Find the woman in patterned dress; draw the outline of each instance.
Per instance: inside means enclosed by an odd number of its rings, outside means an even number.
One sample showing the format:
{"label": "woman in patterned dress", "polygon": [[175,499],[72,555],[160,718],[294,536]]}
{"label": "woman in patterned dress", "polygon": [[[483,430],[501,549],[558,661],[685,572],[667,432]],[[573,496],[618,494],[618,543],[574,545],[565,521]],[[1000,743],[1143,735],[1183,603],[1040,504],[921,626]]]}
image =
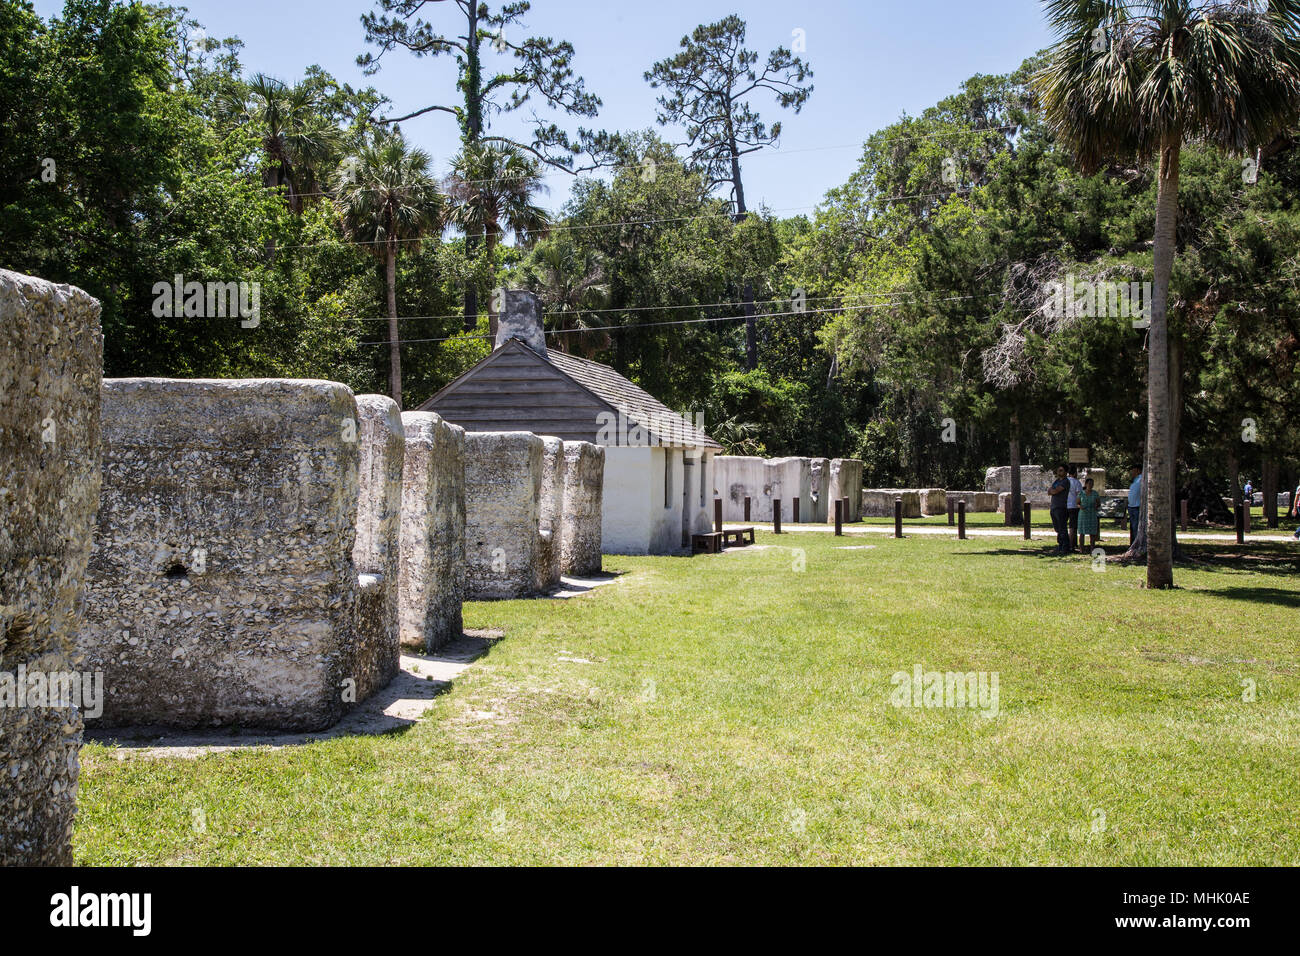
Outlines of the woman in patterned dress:
{"label": "woman in patterned dress", "polygon": [[1080,512],[1078,522],[1078,532],[1080,540],[1086,535],[1091,537],[1090,547],[1096,547],[1100,536],[1099,510],[1101,499],[1100,494],[1094,490],[1094,481],[1091,477],[1085,481],[1084,490],[1079,496]]}

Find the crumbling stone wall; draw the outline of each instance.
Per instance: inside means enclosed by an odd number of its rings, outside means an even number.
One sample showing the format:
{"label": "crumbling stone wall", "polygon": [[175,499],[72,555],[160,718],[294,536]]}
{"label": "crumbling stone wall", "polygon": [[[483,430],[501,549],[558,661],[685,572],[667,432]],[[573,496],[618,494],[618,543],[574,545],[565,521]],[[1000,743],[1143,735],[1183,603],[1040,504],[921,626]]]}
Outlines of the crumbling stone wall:
{"label": "crumbling stone wall", "polygon": [[957,501],[965,501],[967,505],[967,513],[986,512],[996,512],[998,508],[998,495],[990,492],[964,491],[946,491],[946,503],[952,503],[955,512]]}
{"label": "crumbling stone wall", "polygon": [[829,489],[828,522],[834,522],[834,500],[845,497],[848,499],[847,506],[848,513],[844,515],[844,520],[850,522],[860,521],[862,514],[862,491],[864,463],[860,460],[837,458],[829,461]]}
{"label": "crumbling stone wall", "polygon": [[939,488],[926,488],[924,489],[917,489],[920,501],[921,515],[932,516],[946,514],[947,500],[946,490]]}
{"label": "crumbling stone wall", "polygon": [[160,724],[181,727],[238,725],[288,730],[317,730],[336,722],[355,681],[357,574],[352,560],[358,501],[358,407],[349,388],[335,382],[307,380],[175,380],[142,378],[105,381],[103,388],[103,487],[86,594],[86,621],[78,639],[89,669],[104,671],[106,690],[103,721],[108,726]]}
{"label": "crumbling stone wall", "polygon": [[862,493],[862,512],[863,516],[882,517],[893,517],[895,498],[901,498],[903,502],[902,517],[907,518],[920,518],[921,514],[919,493],[915,490],[897,489],[864,489]]}
{"label": "crumbling stone wall", "polygon": [[83,586],[100,486],[100,381],[102,361],[99,302],[81,290],[0,269],[0,673],[8,675],[13,700],[0,699],[0,866],[72,864],[71,835],[78,781],[78,753],[82,739],[82,712],[75,706],[31,706],[32,701],[70,704],[67,700],[43,701],[24,686],[19,701],[18,674],[85,672],[75,653],[79,595]]}
{"label": "crumbling stone wall", "polygon": [[356,682],[355,700],[361,700],[388,684],[400,669],[398,594],[400,558],[400,534],[405,436],[399,405],[391,398],[381,395],[357,395],[359,451],[357,529],[352,558],[359,576],[355,657],[349,673]]}
{"label": "crumbling stone wall", "polygon": [[563,526],[562,517],[564,489],[566,478],[566,459],[563,442],[559,438],[542,436],[543,449],[541,483],[539,489],[538,516],[539,552],[535,589],[539,592],[547,592],[559,586],[561,575]]}
{"label": "crumbling stone wall", "polygon": [[602,537],[603,481],[605,449],[599,445],[582,441],[565,441],[564,454],[566,460],[562,510],[561,572],[567,575],[585,576],[599,573],[602,568]]}
{"label": "crumbling stone wall", "polygon": [[401,415],[406,437],[401,528],[401,564],[399,590],[399,608],[402,644],[433,652],[463,632],[462,608],[465,592],[465,432],[461,427],[450,424],[432,412],[408,412]]}
{"label": "crumbling stone wall", "polygon": [[823,523],[834,520],[834,509],[831,500],[831,460],[824,458],[808,458],[809,488],[807,505],[801,505],[801,521]]}
{"label": "crumbling stone wall", "polygon": [[[750,521],[770,522],[772,518],[772,488],[768,481],[765,458],[750,456],[720,456],[713,458],[715,493],[722,499],[724,521],[737,522],[744,520],[744,497],[749,496],[751,500]],[[787,503],[783,508],[783,517],[789,521],[789,507]]]}
{"label": "crumbling stone wall", "polygon": [[539,525],[539,498],[542,481],[543,440],[529,432],[467,432],[465,436],[465,530],[466,598],[473,600],[501,599],[531,596],[535,592],[543,563]]}

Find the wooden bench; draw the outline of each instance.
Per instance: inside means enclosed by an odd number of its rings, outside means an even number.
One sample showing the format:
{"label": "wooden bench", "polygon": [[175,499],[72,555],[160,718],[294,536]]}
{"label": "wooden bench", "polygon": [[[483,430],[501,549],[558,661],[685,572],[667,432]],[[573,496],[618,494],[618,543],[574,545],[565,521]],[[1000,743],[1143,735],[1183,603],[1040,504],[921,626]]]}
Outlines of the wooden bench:
{"label": "wooden bench", "polygon": [[748,544],[753,544],[755,540],[754,527],[742,527],[744,528],[727,529],[722,532],[724,548],[732,545],[739,546],[744,546]]}
{"label": "wooden bench", "polygon": [[691,535],[692,554],[707,553],[721,553],[723,549],[723,534],[718,532]]}

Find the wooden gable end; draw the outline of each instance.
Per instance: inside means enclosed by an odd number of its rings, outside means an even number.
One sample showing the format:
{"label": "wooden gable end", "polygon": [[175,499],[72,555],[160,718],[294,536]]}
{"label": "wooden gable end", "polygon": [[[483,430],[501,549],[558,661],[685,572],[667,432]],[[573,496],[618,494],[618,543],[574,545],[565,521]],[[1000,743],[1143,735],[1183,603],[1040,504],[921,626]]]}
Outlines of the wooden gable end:
{"label": "wooden gable end", "polygon": [[595,441],[600,426],[599,413],[613,410],[610,406],[570,379],[528,348],[516,342],[510,342],[495,351],[483,361],[446,387],[421,406],[421,410],[434,411],[448,421],[472,431],[525,431],[572,440]]}

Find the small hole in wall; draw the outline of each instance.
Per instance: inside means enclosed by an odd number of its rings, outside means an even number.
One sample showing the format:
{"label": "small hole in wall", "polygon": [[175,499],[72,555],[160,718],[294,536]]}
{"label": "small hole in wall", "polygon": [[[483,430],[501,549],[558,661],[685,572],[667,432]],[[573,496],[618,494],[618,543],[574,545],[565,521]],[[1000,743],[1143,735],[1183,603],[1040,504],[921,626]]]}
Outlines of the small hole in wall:
{"label": "small hole in wall", "polygon": [[164,576],[169,579],[183,579],[188,577],[188,572],[185,566],[178,562],[173,562],[166,570]]}

